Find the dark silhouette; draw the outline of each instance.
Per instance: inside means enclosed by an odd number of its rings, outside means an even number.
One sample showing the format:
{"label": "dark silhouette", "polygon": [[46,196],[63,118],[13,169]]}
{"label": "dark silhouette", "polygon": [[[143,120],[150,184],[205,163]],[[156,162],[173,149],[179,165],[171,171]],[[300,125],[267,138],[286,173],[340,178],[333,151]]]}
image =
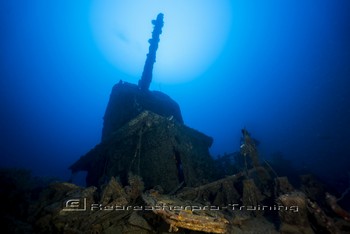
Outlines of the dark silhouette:
{"label": "dark silhouette", "polygon": [[146,61],[144,67],[144,68],[141,79],[139,81],[138,85],[141,90],[146,91],[149,89],[150,84],[152,80],[152,74],[153,66],[156,60],[156,52],[158,48],[158,44],[160,40],[159,37],[162,32],[162,28],[164,24],[163,20],[163,16],[165,16],[161,13],[159,13],[156,20],[152,20],[152,24],[154,25],[154,29],[152,33],[152,38],[148,41],[150,44],[149,48],[149,52],[147,55]]}

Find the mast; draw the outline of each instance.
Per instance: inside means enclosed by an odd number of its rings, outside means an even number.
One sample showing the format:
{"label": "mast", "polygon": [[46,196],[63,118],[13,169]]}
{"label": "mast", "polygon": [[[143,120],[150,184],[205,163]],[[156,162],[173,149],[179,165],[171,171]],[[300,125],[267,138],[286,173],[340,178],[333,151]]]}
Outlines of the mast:
{"label": "mast", "polygon": [[148,41],[150,45],[149,48],[149,52],[148,52],[143,71],[141,79],[140,79],[138,84],[139,88],[143,91],[147,91],[148,90],[152,80],[152,76],[153,66],[156,61],[156,52],[158,48],[158,44],[160,40],[160,35],[162,32],[162,28],[164,24],[163,19],[164,14],[160,13],[157,16],[156,20],[152,20],[152,25],[153,23],[154,27],[152,34],[152,38]]}

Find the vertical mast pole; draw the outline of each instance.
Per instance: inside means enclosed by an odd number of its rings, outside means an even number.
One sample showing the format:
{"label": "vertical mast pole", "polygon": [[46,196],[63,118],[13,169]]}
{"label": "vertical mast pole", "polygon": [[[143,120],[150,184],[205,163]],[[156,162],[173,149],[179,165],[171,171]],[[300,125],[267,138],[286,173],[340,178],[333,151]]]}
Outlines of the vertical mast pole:
{"label": "vertical mast pole", "polygon": [[154,27],[152,34],[152,38],[148,41],[150,45],[143,71],[141,79],[140,79],[138,84],[139,88],[143,91],[148,91],[152,80],[152,76],[153,66],[156,61],[156,52],[158,48],[158,44],[160,40],[160,35],[162,32],[162,28],[164,24],[163,19],[164,14],[160,13],[157,17],[156,20],[152,20],[152,25],[153,23]]}

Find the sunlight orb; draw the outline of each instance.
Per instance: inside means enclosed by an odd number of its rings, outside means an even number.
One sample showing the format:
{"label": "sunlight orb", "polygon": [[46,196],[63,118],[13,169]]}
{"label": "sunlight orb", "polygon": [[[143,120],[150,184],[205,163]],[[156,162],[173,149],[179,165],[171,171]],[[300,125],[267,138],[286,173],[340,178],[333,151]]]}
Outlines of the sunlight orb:
{"label": "sunlight orb", "polygon": [[98,47],[109,62],[116,66],[118,70],[137,81],[141,76],[149,45],[148,40],[151,36],[153,28],[151,20],[155,19],[158,13],[164,13],[164,25],[161,36],[153,73],[153,80],[162,83],[173,83],[186,82],[203,74],[215,60],[223,49],[228,37],[231,23],[230,0],[215,1],[211,0],[146,0],[94,0],[91,6],[91,23]]}

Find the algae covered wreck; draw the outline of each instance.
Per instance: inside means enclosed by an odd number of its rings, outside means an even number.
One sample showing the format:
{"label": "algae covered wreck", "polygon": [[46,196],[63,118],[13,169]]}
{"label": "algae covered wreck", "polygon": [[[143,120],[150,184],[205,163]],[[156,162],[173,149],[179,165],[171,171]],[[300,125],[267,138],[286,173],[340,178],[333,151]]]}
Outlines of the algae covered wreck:
{"label": "algae covered wreck", "polygon": [[161,92],[148,90],[152,79],[152,71],[156,56],[156,52],[163,23],[163,15],[159,14],[156,20],[152,21],[154,28],[147,57],[142,75],[138,85],[121,81],[113,87],[104,117],[101,143],[89,152],[70,167],[73,173],[80,171],[87,171],[87,185],[99,186],[112,176],[118,177],[125,184],[129,173],[141,176],[147,188],[160,185],[167,193],[183,185],[197,186],[212,179],[213,165],[213,160],[210,156],[208,150],[212,143],[212,138],[198,131],[184,125],[179,105],[167,95]]}
{"label": "algae covered wreck", "polygon": [[[152,79],[152,71],[163,23],[163,15],[159,14],[156,20],[152,21],[154,28],[143,73],[138,85],[121,81],[114,86],[105,112],[101,142],[71,166],[71,172],[88,171],[86,181],[89,188],[81,189],[64,186],[66,190],[80,194],[85,193],[91,204],[90,210],[96,213],[87,213],[83,219],[90,220],[93,216],[95,221],[89,223],[90,227],[100,233],[107,233],[111,231],[138,233],[173,232],[184,232],[188,230],[211,233],[341,233],[350,230],[347,212],[338,218],[343,222],[339,222],[330,216],[338,213],[322,202],[328,193],[324,190],[320,191],[322,184],[314,177],[307,175],[301,176],[301,185],[297,188],[290,183],[287,177],[279,177],[269,163],[261,164],[258,153],[257,142],[246,129],[242,129],[242,135],[240,151],[230,155],[235,157],[232,170],[232,160],[226,161],[221,158],[214,160],[209,153],[209,149],[213,142],[212,138],[184,124],[179,105],[167,95],[161,92],[149,90]],[[65,220],[61,216],[56,214],[58,224]],[[72,223],[71,226],[76,230],[80,228]],[[104,216],[105,208],[110,212]],[[226,175],[227,170],[234,174]]]}
{"label": "algae covered wreck", "polygon": [[113,87],[104,117],[101,142],[70,166],[72,173],[87,171],[87,187],[80,187],[71,183],[53,183],[41,192],[39,200],[31,206],[29,222],[36,233],[236,233],[348,233],[350,229],[349,219],[350,215],[337,204],[337,199],[328,193],[330,191],[314,176],[306,175],[300,176],[300,185],[291,184],[287,177],[279,176],[270,164],[260,162],[257,143],[246,129],[242,130],[241,146],[238,152],[214,160],[209,153],[209,149],[213,142],[212,138],[184,124],[179,105],[167,95],[161,92],[149,90],[152,79],[152,72],[163,24],[163,15],[159,14],[153,22],[154,28],[143,73],[138,85],[121,81]]}

